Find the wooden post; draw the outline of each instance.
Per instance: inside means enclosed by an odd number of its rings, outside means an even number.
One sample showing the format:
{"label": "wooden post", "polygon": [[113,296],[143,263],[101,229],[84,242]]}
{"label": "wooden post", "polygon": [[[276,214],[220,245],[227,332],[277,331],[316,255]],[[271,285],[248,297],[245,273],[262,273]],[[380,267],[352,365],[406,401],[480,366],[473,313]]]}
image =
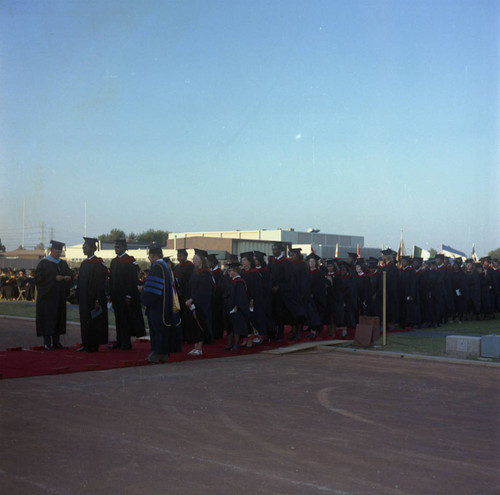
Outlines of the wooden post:
{"label": "wooden post", "polygon": [[387,274],[384,270],[383,273],[383,324],[383,346],[387,345],[386,344],[386,334],[387,318],[386,289],[386,280]]}

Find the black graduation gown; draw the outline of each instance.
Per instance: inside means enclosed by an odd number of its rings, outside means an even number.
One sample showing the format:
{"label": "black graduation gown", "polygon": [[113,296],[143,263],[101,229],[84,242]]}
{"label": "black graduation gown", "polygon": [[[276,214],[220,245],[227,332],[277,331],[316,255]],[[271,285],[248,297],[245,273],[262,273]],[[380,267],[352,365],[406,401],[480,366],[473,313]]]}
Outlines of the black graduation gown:
{"label": "black graduation gown", "polygon": [[255,267],[249,270],[242,270],[240,276],[245,281],[250,301],[253,301],[253,310],[250,314],[249,320],[251,324],[259,334],[267,334],[266,322],[266,318],[264,298],[262,277],[260,273]]}
{"label": "black graduation gown", "polygon": [[222,270],[217,266],[215,270],[210,270],[215,284],[215,289],[212,300],[212,327],[215,340],[222,338],[224,329],[224,289],[224,283]]}
{"label": "black graduation gown", "polygon": [[327,301],[326,286],[326,281],[324,272],[318,269],[312,270],[314,271],[309,270],[310,285],[312,298],[321,322],[322,323],[327,323],[326,314]]}
{"label": "black graduation gown", "polygon": [[[248,336],[248,326],[251,314],[249,308],[249,296],[246,283],[242,277],[237,277],[230,280],[230,293],[229,300],[230,316],[232,325],[232,329],[235,334],[242,336]],[[238,309],[234,312],[230,312],[236,307]]]}
{"label": "black graduation gown", "polygon": [[465,273],[460,269],[452,271],[451,276],[452,287],[454,298],[454,303],[455,313],[461,320],[463,315],[466,311],[466,280]]}
{"label": "black graduation gown", "polygon": [[431,271],[430,280],[430,287],[433,310],[433,324],[441,324],[446,317],[445,285],[446,269],[443,264],[441,267]]}
{"label": "black graduation gown", "polygon": [[65,260],[59,259],[58,263],[52,261],[48,258],[44,258],[39,263],[36,269],[35,276],[35,281],[37,289],[36,310],[36,328],[37,336],[49,336],[66,334],[66,301],[72,282],[56,281],[56,275],[70,276],[73,277],[73,274]]}
{"label": "black graduation gown", "polygon": [[[83,261],[80,266],[78,278],[77,290],[80,314],[81,336],[83,346],[92,350],[96,350],[100,344],[106,344],[108,341],[108,325],[107,302],[105,290],[108,271],[102,259],[95,256]],[[100,314],[97,315],[93,314],[96,300],[99,302],[100,310]]]}
{"label": "black graduation gown", "polygon": [[382,321],[383,314],[382,310],[383,302],[383,287],[382,272],[377,269],[377,270],[369,274],[370,286],[370,297],[368,310],[367,314],[370,316],[377,316]]}
{"label": "black graduation gown", "polygon": [[446,318],[453,318],[455,314],[454,302],[454,298],[451,278],[452,274],[451,268],[447,267],[443,270],[443,278],[444,300],[444,313]]}
{"label": "black graduation gown", "polygon": [[418,293],[417,276],[413,268],[409,267],[405,269],[401,268],[399,274],[400,313],[400,326],[407,327],[419,324],[420,322],[419,297]]}
{"label": "black graduation gown", "polygon": [[467,298],[466,307],[468,313],[473,313],[477,315],[480,313],[481,309],[480,279],[480,277],[475,268],[474,268],[472,272],[465,272],[467,292]]}
{"label": "black graduation gown", "polygon": [[[184,341],[185,341],[193,335],[192,322],[192,317],[188,308],[186,307],[185,302],[188,298],[189,290],[189,281],[194,270],[194,265],[190,260],[175,266],[174,271],[175,277],[177,282],[179,302],[180,303],[182,324]],[[188,341],[192,344],[191,340]]]}
{"label": "black graduation gown", "polygon": [[419,297],[420,313],[420,320],[421,324],[425,323],[430,324],[434,321],[432,302],[432,296],[430,286],[431,275],[430,271],[420,268],[415,271],[417,278],[417,285]]}
{"label": "black graduation gown", "polygon": [[322,322],[312,298],[308,265],[303,261],[298,261],[296,262],[292,262],[292,270],[294,282],[297,289],[300,303],[306,312],[306,321],[309,327],[314,328],[320,327]]}
{"label": "black graduation gown", "polygon": [[494,309],[497,313],[498,312],[500,311],[500,268],[498,269],[492,268],[492,272],[493,288],[494,295],[493,299],[494,303]]}
{"label": "black graduation gown", "polygon": [[369,276],[366,274],[360,275],[356,274],[355,279],[357,293],[358,305],[358,313],[363,316],[368,315],[368,311],[370,302],[371,285]]}
{"label": "black graduation gown", "polygon": [[331,274],[326,273],[325,276],[327,291],[327,323],[333,323],[337,326],[340,326],[344,324],[344,310],[343,287],[343,280],[339,271]]}
{"label": "black graduation gown", "polygon": [[126,346],[130,344],[130,336],[141,337],[146,335],[145,327],[139,292],[137,288],[138,282],[138,266],[134,257],[125,253],[122,257],[117,257],[112,260],[110,266],[110,275],[109,286],[110,296],[114,311],[116,324],[117,344]]}
{"label": "black graduation gown", "polygon": [[487,316],[493,314],[492,295],[493,283],[489,274],[489,270],[485,270],[483,269],[480,275],[480,288],[481,310],[482,313]]}
{"label": "black graduation gown", "polygon": [[387,322],[391,324],[399,323],[399,290],[398,286],[399,276],[399,272],[394,262],[390,262],[384,266],[382,271],[386,273],[386,300]]}
{"label": "black graduation gown", "polygon": [[211,273],[207,268],[200,271],[193,271],[189,282],[188,295],[187,299],[192,299],[195,309],[190,311],[191,326],[192,334],[187,336],[186,341],[189,343],[194,343],[202,341],[206,344],[211,344],[214,340],[212,325],[212,299],[214,291],[214,285]]}
{"label": "black graduation gown", "polygon": [[[277,325],[281,326],[287,323],[294,323],[299,319],[305,320],[306,316],[306,311],[299,299],[293,278],[291,261],[283,255],[279,260],[274,257],[270,257],[269,268],[271,275],[271,285],[273,289],[272,297],[273,313],[273,318]],[[276,292],[273,288],[277,288]]]}
{"label": "black graduation gown", "polygon": [[349,327],[356,327],[358,319],[357,296],[356,285],[355,280],[352,276],[348,275],[342,276],[343,284],[343,288],[344,316],[344,320],[343,325]]}
{"label": "black graduation gown", "polygon": [[262,296],[264,308],[265,328],[262,332],[264,336],[265,335],[272,334],[274,331],[274,323],[272,319],[272,303],[271,280],[271,275],[269,269],[265,266],[255,268],[260,272],[262,283]]}
{"label": "black graduation gown", "polygon": [[148,318],[150,337],[151,350],[156,352],[161,355],[169,355],[172,353],[181,352],[182,348],[182,329],[180,323],[180,313],[174,312],[174,287],[173,274],[166,263],[162,260],[157,260],[152,266],[141,294],[141,301],[146,307],[146,313]]}

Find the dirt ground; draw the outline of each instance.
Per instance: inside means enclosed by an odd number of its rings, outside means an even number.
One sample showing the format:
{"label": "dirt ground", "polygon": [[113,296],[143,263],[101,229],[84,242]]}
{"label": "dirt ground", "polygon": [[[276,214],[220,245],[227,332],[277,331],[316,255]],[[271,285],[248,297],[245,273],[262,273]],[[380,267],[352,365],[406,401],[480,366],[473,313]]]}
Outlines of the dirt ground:
{"label": "dirt ground", "polygon": [[5,494],[231,494],[492,494],[500,491],[500,417],[500,367],[473,365],[380,356],[322,348],[315,351],[283,355],[258,354],[234,358],[39,377],[0,380],[0,486]]}

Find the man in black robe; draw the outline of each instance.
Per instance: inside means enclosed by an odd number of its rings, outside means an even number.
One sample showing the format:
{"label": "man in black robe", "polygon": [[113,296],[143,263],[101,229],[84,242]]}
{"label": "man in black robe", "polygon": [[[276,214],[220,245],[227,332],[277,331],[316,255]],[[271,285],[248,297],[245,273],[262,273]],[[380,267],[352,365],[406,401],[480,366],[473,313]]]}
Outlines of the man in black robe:
{"label": "man in black robe", "polygon": [[141,301],[147,308],[146,313],[148,318],[151,348],[151,352],[147,358],[149,362],[155,363],[166,362],[171,353],[180,352],[182,347],[182,335],[180,315],[180,311],[172,272],[163,259],[163,254],[161,246],[152,243],[149,247],[148,257],[151,263],[151,269],[142,290]]}
{"label": "man in black robe", "polygon": [[240,349],[239,342],[241,337],[247,337],[250,318],[250,298],[245,281],[239,274],[239,263],[233,263],[228,266],[228,274],[230,279],[228,304],[232,333],[228,335],[228,346],[224,349],[236,352]]}
{"label": "man in black robe", "polygon": [[60,342],[60,335],[66,334],[66,299],[72,283],[73,274],[66,262],[60,258],[64,244],[57,241],[51,240],[50,254],[40,261],[35,272],[35,281],[37,289],[36,310],[36,326],[37,336],[42,336],[44,340],[45,350],[60,349],[66,348]]}
{"label": "man in black robe", "polygon": [[186,249],[177,249],[177,258],[178,264],[175,266],[174,271],[175,277],[177,281],[179,302],[181,307],[181,315],[183,331],[183,338],[186,343],[189,339],[189,337],[193,334],[193,330],[191,322],[191,317],[189,309],[186,307],[185,302],[189,296],[189,282],[194,270],[194,266],[192,261],[188,260],[188,254]]}
{"label": "man in black robe", "polygon": [[271,274],[273,317],[277,327],[277,341],[283,340],[284,332],[284,326],[287,322],[298,326],[304,323],[306,316],[306,310],[300,303],[297,290],[294,282],[291,261],[284,254],[284,247],[282,243],[274,243],[272,247],[273,256],[269,259],[269,269]]}
{"label": "man in black robe", "polygon": [[144,321],[138,288],[138,265],[134,257],[126,254],[127,244],[126,239],[120,239],[115,241],[115,252],[117,256],[111,261],[110,270],[109,292],[114,311],[116,324],[116,342],[109,347],[112,349],[127,350],[132,348],[131,337],[141,337],[145,335],[145,328]]}
{"label": "man in black robe", "polygon": [[108,322],[106,288],[106,283],[108,276],[108,270],[101,258],[94,255],[97,248],[97,239],[84,237],[83,252],[87,257],[80,265],[77,287],[77,291],[79,304],[82,346],[76,350],[82,352],[97,352],[99,345],[108,343]]}
{"label": "man in black robe", "polygon": [[215,289],[212,300],[212,327],[215,340],[222,338],[224,327],[223,302],[224,296],[224,284],[222,271],[219,265],[219,262],[216,254],[209,254],[207,257],[209,268],[215,285]]}
{"label": "man in black robe", "polygon": [[420,317],[419,300],[417,276],[411,264],[411,258],[408,256],[401,256],[401,266],[399,274],[400,315],[400,324],[401,328],[411,327],[420,323]]}

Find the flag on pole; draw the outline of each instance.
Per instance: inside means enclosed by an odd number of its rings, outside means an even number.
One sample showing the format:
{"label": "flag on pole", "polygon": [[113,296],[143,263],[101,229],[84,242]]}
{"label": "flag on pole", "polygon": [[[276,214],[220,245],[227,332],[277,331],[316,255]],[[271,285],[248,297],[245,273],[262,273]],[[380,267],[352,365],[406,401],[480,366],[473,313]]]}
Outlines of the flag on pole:
{"label": "flag on pole", "polygon": [[480,261],[479,260],[479,259],[475,251],[475,245],[474,243],[472,247],[472,251],[471,258],[476,262]]}
{"label": "flag on pole", "polygon": [[360,254],[360,250],[359,243],[357,245],[357,255],[359,259]]}
{"label": "flag on pole", "polygon": [[406,256],[406,250],[404,245],[403,236],[403,229],[401,229],[401,237],[398,252],[396,257],[396,261],[400,261],[402,256]]}
{"label": "flag on pole", "polygon": [[413,258],[415,258],[419,257],[425,259],[423,260],[428,260],[430,257],[430,253],[429,251],[419,247],[415,245],[413,245]]}
{"label": "flag on pole", "polygon": [[442,244],[441,245],[441,253],[439,254],[442,254],[450,258],[459,258],[457,257],[465,258],[467,257],[465,253],[449,246]]}
{"label": "flag on pole", "polygon": [[338,258],[338,243],[336,243],[335,256],[335,258]]}

